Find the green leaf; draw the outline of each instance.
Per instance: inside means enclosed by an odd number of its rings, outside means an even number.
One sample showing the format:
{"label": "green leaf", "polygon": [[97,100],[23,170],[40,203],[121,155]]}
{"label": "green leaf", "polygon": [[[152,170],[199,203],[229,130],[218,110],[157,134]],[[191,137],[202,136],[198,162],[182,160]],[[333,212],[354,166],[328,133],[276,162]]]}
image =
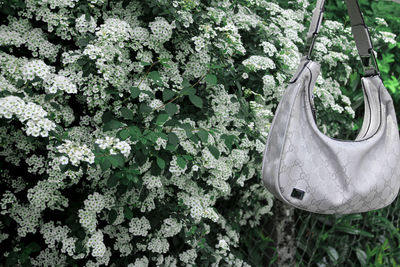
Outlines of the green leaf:
{"label": "green leaf", "polygon": [[162,114],[159,114],[156,120],[156,124],[161,126],[162,125],[169,119],[169,115],[164,113],[160,113]]}
{"label": "green leaf", "polygon": [[103,123],[105,123],[111,121],[113,118],[114,120],[114,116],[112,112],[111,111],[107,111],[103,113],[102,118]]}
{"label": "green leaf", "polygon": [[124,166],[125,160],[123,156],[124,155],[118,154],[114,155],[111,155],[107,157],[111,163],[113,167],[120,167]]}
{"label": "green leaf", "polygon": [[109,94],[119,95],[119,91],[114,87],[110,85],[111,86],[109,86],[106,88],[105,89],[106,93]]}
{"label": "green leaf", "polygon": [[111,188],[117,185],[118,183],[119,178],[118,177],[116,174],[112,174],[114,175],[111,175],[107,181],[107,185],[110,189]]}
{"label": "green leaf", "polygon": [[185,130],[187,137],[189,138],[193,135],[192,130],[193,128],[192,127],[189,123],[185,123],[181,125],[181,128]]}
{"label": "green leaf", "polygon": [[172,103],[168,103],[165,107],[165,111],[171,116],[173,116],[178,110],[177,105]]}
{"label": "green leaf", "polygon": [[208,148],[211,154],[217,159],[219,159],[220,153],[218,149],[214,146],[213,145],[209,145]]}
{"label": "green leaf", "polygon": [[132,125],[128,127],[130,134],[132,142],[133,141],[138,140],[142,135],[141,131],[140,130],[137,126],[133,125]]}
{"label": "green leaf", "polygon": [[91,17],[89,13],[87,11],[85,14],[85,20],[88,22],[90,22]]}
{"label": "green leaf", "polygon": [[134,99],[138,97],[140,93],[140,89],[137,87],[132,86],[130,89],[131,94],[131,98]]}
{"label": "green leaf", "polygon": [[155,94],[153,92],[145,90],[142,90],[141,92],[148,95],[150,98],[155,98]]}
{"label": "green leaf", "polygon": [[113,130],[116,129],[120,128],[124,126],[124,124],[118,121],[113,119],[113,120],[110,121],[104,124],[103,129],[105,131]]}
{"label": "green leaf", "polygon": [[119,132],[119,136],[121,140],[125,140],[130,136],[130,132],[129,129],[123,129]]}
{"label": "green leaf", "polygon": [[145,137],[146,139],[154,143],[158,138],[159,136],[154,132],[149,132]]}
{"label": "green leaf", "polygon": [[358,248],[354,249],[356,250],[356,254],[358,261],[359,259],[360,265],[361,266],[367,266],[367,254],[362,249]]}
{"label": "green leaf", "polygon": [[78,40],[77,43],[78,46],[86,46],[88,44],[89,40],[86,38],[82,38]]}
{"label": "green leaf", "polygon": [[153,109],[147,105],[143,103],[142,102],[139,108],[139,111],[143,113],[150,113]]}
{"label": "green leaf", "polygon": [[131,220],[133,217],[133,213],[130,208],[126,205],[125,204],[123,212],[126,219]]}
{"label": "green leaf", "polygon": [[146,66],[151,65],[151,63],[142,61],[140,61],[141,65]]}
{"label": "green leaf", "polygon": [[207,74],[205,77],[205,81],[211,85],[216,85],[217,83],[217,77],[215,75],[211,74]]}
{"label": "green leaf", "polygon": [[87,58],[85,57],[81,58],[79,58],[76,62],[78,65],[83,66],[88,62]]}
{"label": "green leaf", "polygon": [[326,247],[324,247],[324,248],[332,262],[336,262],[339,258],[339,255],[335,248],[334,248],[330,246]]}
{"label": "green leaf", "polygon": [[179,92],[183,95],[192,95],[196,93],[196,89],[195,89],[192,87],[186,87],[184,88]]}
{"label": "green leaf", "polygon": [[115,209],[111,209],[111,210],[108,215],[108,220],[109,224],[112,224],[116,219],[118,214],[116,210]]}
{"label": "green leaf", "polygon": [[227,147],[231,150],[232,149],[232,145],[235,138],[235,136],[233,135],[229,135],[223,134],[222,133],[221,138],[224,139],[224,142]]}
{"label": "green leaf", "polygon": [[183,157],[179,156],[177,158],[177,163],[180,168],[184,169],[186,165],[186,161]]}
{"label": "green leaf", "polygon": [[104,171],[108,170],[111,166],[111,162],[106,158],[104,158],[100,163],[101,170],[104,172]]}
{"label": "green leaf", "polygon": [[151,78],[154,82],[155,83],[160,86],[162,86],[163,85],[160,73],[157,71],[153,71],[148,74],[149,78]]}
{"label": "green leaf", "polygon": [[168,134],[168,142],[173,145],[175,146],[176,145],[179,143],[179,139],[175,133],[171,132],[169,133]]}
{"label": "green leaf", "polygon": [[22,87],[25,83],[26,82],[22,79],[18,79],[17,83],[16,84],[17,89],[18,88]]}
{"label": "green leaf", "polygon": [[125,107],[122,107],[121,109],[121,113],[124,118],[128,120],[133,120],[134,116],[133,118],[134,115],[132,111]]}
{"label": "green leaf", "polygon": [[164,89],[162,95],[162,97],[164,102],[167,101],[172,98],[175,94],[175,92],[169,89]]}
{"label": "green leaf", "polygon": [[182,155],[186,160],[191,161],[193,159],[192,156],[188,155]]}
{"label": "green leaf", "polygon": [[159,157],[157,157],[157,165],[161,168],[159,169],[164,169],[166,164],[165,163],[164,159],[163,159]]}
{"label": "green leaf", "polygon": [[197,107],[202,108],[203,106],[203,102],[201,98],[195,95],[189,95],[189,98],[192,103]]}
{"label": "green leaf", "polygon": [[197,134],[203,143],[207,143],[208,141],[208,132],[202,128],[200,128],[198,132],[197,133]]}
{"label": "green leaf", "polygon": [[168,62],[172,59],[168,58],[158,58],[161,65],[162,64],[164,66],[169,66],[169,65],[165,63]]}
{"label": "green leaf", "polygon": [[360,234],[360,230],[355,228],[353,228],[349,226],[342,225],[342,226],[340,225],[338,226],[336,226],[335,229],[336,230],[340,232],[344,232],[350,234],[356,235]]}
{"label": "green leaf", "polygon": [[56,109],[56,110],[60,111],[61,109],[59,105],[54,102],[50,102],[50,105]]}

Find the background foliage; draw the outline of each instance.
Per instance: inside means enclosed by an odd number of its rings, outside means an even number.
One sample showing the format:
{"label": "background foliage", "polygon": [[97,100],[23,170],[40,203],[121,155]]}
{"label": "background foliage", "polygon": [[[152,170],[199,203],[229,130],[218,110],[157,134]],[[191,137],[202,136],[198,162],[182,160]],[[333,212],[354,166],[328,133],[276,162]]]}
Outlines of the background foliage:
{"label": "background foliage", "polygon": [[[0,228],[1,264],[8,266],[225,266],[261,266],[275,263],[274,242],[269,231],[274,219],[271,209],[274,200],[262,183],[260,174],[263,149],[275,109],[299,61],[313,5],[307,1],[223,0],[137,1],[14,0],[0,2],[0,176]],[[327,9],[332,11],[325,21],[314,55],[323,67],[315,89],[319,128],[333,137],[352,137],[360,124],[352,119],[363,112],[357,85],[358,55],[346,21],[338,21],[345,10],[341,1],[331,2]],[[325,217],[321,219],[305,213],[298,214],[297,236],[299,244],[298,261],[301,265],[339,264],[339,258],[370,262],[390,252],[395,256],[397,226],[386,210],[339,219]],[[397,15],[389,7],[391,17],[382,9],[382,18],[371,22],[376,48],[384,56],[380,61],[386,84],[398,102],[397,70],[391,55],[398,47],[394,39],[398,23]],[[363,10],[380,10],[384,4],[363,2]],[[354,250],[346,251],[340,242],[354,242]],[[385,237],[388,230],[391,234],[387,241],[374,235],[375,231]],[[371,245],[370,249],[359,246],[357,242]]]}

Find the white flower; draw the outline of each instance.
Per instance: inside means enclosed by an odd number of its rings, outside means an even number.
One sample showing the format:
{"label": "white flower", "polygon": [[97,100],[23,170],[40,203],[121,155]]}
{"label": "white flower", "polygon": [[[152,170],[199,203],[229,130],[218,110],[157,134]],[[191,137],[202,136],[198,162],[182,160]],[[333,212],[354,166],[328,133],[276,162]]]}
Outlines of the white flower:
{"label": "white flower", "polygon": [[126,158],[129,157],[131,149],[130,143],[131,142],[127,140],[125,141],[120,141],[118,138],[107,136],[103,139],[96,139],[95,143],[98,144],[101,149],[105,149],[110,148],[110,154],[113,155],[117,154],[118,152],[124,155]]}
{"label": "white flower", "polygon": [[23,65],[22,70],[22,74],[25,80],[32,80],[37,76],[46,81],[51,74],[51,68],[45,64],[42,60],[36,59],[28,61],[26,64]]}
{"label": "white flower", "polygon": [[63,165],[69,164],[68,163],[68,157],[64,156],[61,156],[59,159],[60,163]]}
{"label": "white flower", "polygon": [[255,71],[260,70],[275,69],[275,63],[270,58],[261,56],[249,56],[251,57],[247,59],[242,62],[242,64],[250,69],[250,70]]}
{"label": "white flower", "polygon": [[172,30],[174,27],[168,23],[168,21],[163,17],[156,17],[154,21],[149,23],[149,26],[156,40],[162,43],[166,42],[167,41],[171,38],[172,34]]}
{"label": "white flower", "polygon": [[81,145],[77,143],[75,143],[70,140],[63,140],[64,143],[56,147],[57,151],[61,153],[65,153],[68,157],[71,162],[74,166],[78,166],[81,160],[89,163],[90,164],[94,163],[94,159],[95,157],[93,153],[85,144]]}
{"label": "white flower", "polygon": [[148,230],[152,229],[151,228],[149,220],[143,216],[140,218],[132,218],[129,224],[129,232],[137,236],[147,236]]}
{"label": "white flower", "polygon": [[217,247],[219,247],[225,250],[230,250],[229,247],[229,246],[225,240],[224,239],[220,239],[218,244]]}

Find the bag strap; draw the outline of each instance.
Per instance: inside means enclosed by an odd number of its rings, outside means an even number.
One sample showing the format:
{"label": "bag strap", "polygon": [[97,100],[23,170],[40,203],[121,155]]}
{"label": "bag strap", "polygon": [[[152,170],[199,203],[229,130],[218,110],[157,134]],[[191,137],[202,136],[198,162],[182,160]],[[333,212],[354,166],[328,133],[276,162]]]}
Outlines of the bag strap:
{"label": "bag strap", "polygon": [[[366,25],[357,0],[345,0],[352,28],[352,32],[358,52],[360,56],[364,71],[364,76],[379,75],[379,70],[367,25]],[[311,56],[315,42],[321,26],[326,0],[317,0],[317,3],[313,13],[312,19],[307,36],[307,40],[305,50],[303,54],[307,59],[311,60]]]}

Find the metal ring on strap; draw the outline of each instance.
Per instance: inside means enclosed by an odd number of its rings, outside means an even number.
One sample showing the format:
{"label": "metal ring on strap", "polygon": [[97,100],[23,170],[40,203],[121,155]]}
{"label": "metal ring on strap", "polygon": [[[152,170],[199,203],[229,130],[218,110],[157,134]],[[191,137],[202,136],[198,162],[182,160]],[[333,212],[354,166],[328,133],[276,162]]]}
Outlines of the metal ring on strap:
{"label": "metal ring on strap", "polygon": [[[374,50],[368,29],[366,25],[357,0],[346,0],[346,4],[352,28],[352,32],[358,52],[360,56],[364,71],[364,76],[379,75],[379,71]],[[303,55],[310,59],[316,39],[320,30],[325,8],[325,0],[317,0],[316,6],[313,12],[312,20],[308,31],[305,49]]]}

